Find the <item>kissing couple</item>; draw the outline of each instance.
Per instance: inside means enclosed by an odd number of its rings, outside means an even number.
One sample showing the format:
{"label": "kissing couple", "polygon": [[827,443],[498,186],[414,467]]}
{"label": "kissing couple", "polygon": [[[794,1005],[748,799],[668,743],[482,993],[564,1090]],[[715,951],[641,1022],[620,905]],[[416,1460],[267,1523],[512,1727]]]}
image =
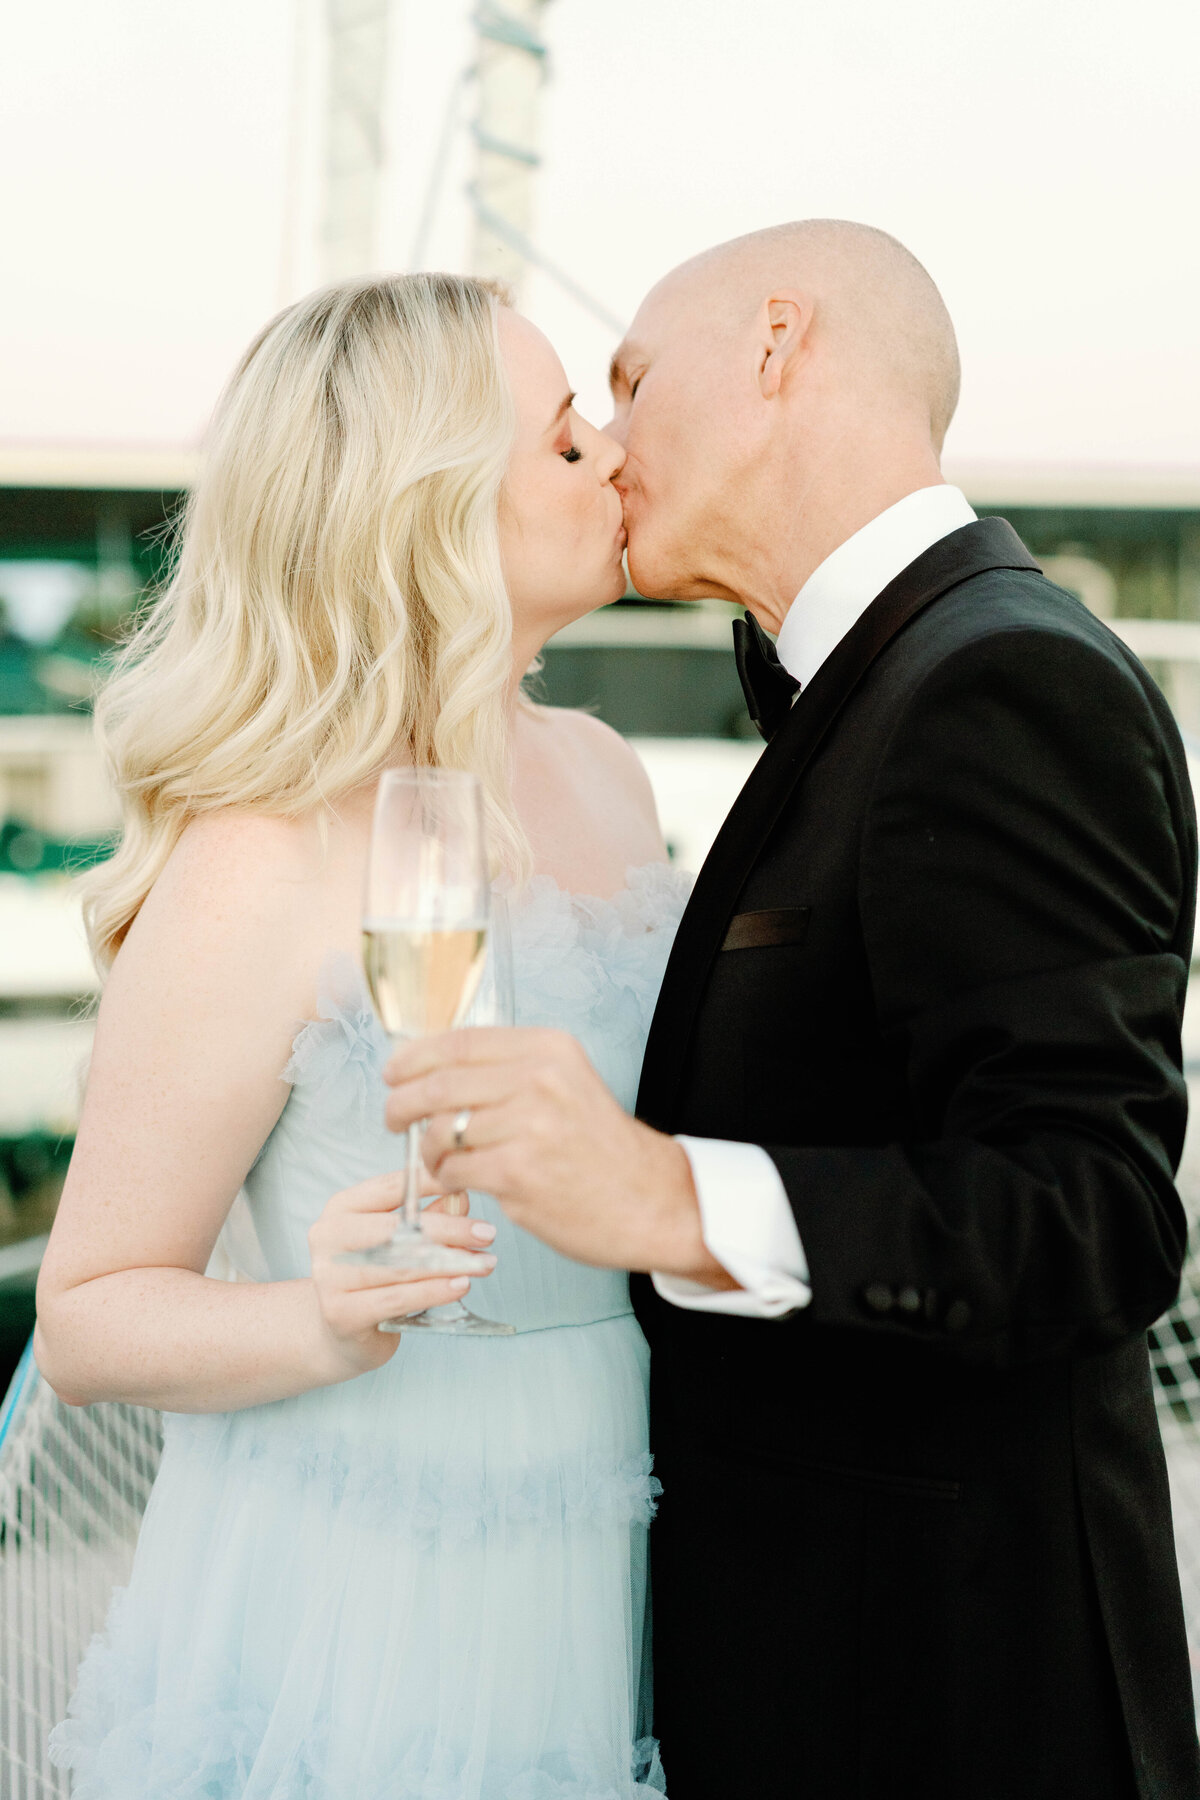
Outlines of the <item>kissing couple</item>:
{"label": "kissing couple", "polygon": [[[85,895],[92,950],[107,973],[79,1138],[39,1279],[35,1359],[68,1405],[118,1399],[162,1410],[164,1450],[128,1584],[116,1590],[49,1750],[87,1800],[783,1800],[1198,1800],[1200,1771],[1167,1491],[1144,1334],[1177,1294],[1187,1231],[1174,1184],[1187,1112],[1179,1042],[1197,879],[1195,816],[1177,728],[1142,665],[1075,598],[1050,584],[1006,521],[977,517],[938,461],[960,386],[952,321],[927,271],[891,236],[859,224],[810,220],[755,233],[694,258],[651,290],[613,360],[611,425],[582,420],[552,346],[487,283],[437,273],[347,281],[289,306],[250,346],[220,401],[167,586],[124,650],[96,710],[126,829]],[[669,864],[646,777],[629,747],[595,718],[534,703],[522,682],[555,631],[623,594],[625,548],[641,593],[737,602],[736,656],[764,750],[693,885]],[[359,954],[364,868],[380,771],[429,764],[475,772],[511,924],[516,1026],[478,1026],[390,1047],[368,1001]],[[392,1237],[409,1125],[423,1119],[430,1193],[471,1193],[470,1214],[433,1199],[422,1229],[463,1252],[504,1338],[380,1332],[380,1322],[457,1300],[468,1280],[338,1260]]]}

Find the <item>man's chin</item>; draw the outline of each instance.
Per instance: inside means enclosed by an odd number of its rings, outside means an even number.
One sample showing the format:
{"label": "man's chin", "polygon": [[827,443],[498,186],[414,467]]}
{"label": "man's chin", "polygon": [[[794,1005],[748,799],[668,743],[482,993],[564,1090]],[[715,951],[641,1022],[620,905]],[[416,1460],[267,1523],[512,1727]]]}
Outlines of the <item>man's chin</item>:
{"label": "man's chin", "polygon": [[680,590],[686,586],[686,576],[681,565],[646,541],[642,534],[630,535],[626,553],[626,562],[632,587],[645,599],[672,600],[687,597]]}

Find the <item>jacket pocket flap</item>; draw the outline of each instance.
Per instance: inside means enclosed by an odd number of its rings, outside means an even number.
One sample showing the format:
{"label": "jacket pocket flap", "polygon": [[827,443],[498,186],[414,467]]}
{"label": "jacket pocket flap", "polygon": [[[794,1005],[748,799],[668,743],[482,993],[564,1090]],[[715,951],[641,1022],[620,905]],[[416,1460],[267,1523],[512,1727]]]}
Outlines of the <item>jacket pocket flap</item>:
{"label": "jacket pocket flap", "polygon": [[736,915],[731,921],[720,949],[724,951],[801,943],[807,931],[811,914],[811,906],[800,907],[749,911]]}

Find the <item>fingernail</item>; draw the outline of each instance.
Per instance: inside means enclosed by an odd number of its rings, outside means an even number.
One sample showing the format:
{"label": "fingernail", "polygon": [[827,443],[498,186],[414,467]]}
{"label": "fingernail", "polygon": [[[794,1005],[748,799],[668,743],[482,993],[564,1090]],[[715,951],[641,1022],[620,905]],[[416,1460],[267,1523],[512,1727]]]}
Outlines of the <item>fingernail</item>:
{"label": "fingernail", "polygon": [[496,1227],[490,1223],[482,1222],[476,1222],[471,1227],[471,1236],[481,1243],[490,1243],[496,1236]]}
{"label": "fingernail", "polygon": [[450,1284],[452,1290],[459,1293],[463,1292],[469,1287],[470,1282],[468,1277],[455,1277]]}

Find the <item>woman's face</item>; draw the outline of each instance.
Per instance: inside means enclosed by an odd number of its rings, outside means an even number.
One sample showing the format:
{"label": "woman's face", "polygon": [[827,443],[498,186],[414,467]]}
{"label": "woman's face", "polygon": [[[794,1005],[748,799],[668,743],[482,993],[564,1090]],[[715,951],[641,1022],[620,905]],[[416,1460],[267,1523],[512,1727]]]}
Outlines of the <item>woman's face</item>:
{"label": "woman's face", "polygon": [[546,639],[566,623],[622,596],[626,585],[622,556],[625,544],[621,502],[611,480],[624,464],[624,451],[616,441],[577,415],[562,365],[547,339],[527,320],[505,307],[499,313],[500,344],[517,414],[516,434],[500,501],[500,535],[502,564],[513,613],[514,637],[521,655],[530,644],[529,659]]}

